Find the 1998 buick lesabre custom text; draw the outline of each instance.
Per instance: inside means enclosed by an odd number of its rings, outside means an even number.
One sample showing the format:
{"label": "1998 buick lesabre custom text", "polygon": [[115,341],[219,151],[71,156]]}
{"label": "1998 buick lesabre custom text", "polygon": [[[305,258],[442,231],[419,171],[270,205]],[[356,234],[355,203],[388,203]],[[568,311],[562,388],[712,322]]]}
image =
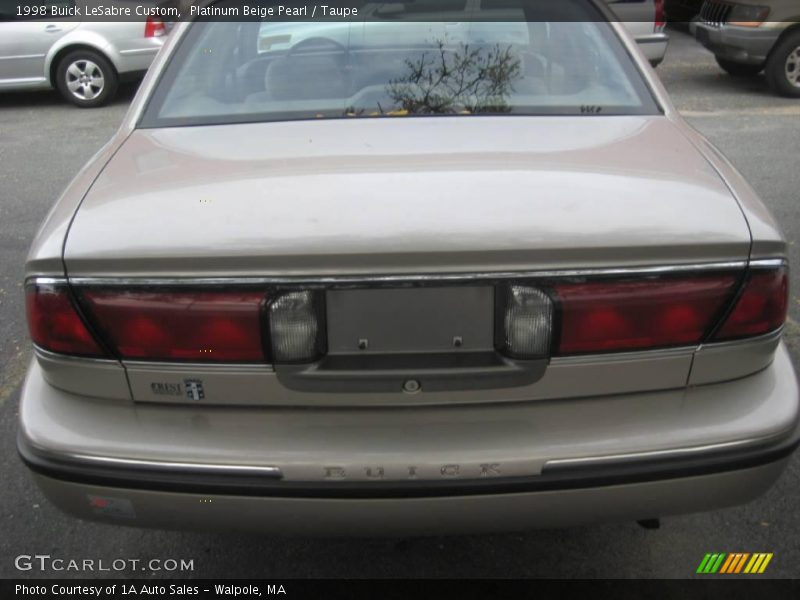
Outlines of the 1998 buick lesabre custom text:
{"label": "1998 buick lesabre custom text", "polygon": [[26,287],[29,328],[36,350],[21,398],[19,450],[49,500],[77,516],[137,525],[303,533],[419,533],[516,529],[616,519],[642,519],[738,504],[759,496],[777,480],[798,440],[798,387],[781,335],[787,308],[786,243],[772,217],[737,171],[677,114],[636,44],[619,24],[604,21],[606,9],[586,0],[503,3],[502,21],[491,20],[493,8],[431,22],[428,3],[391,4],[391,23],[375,17],[352,25],[346,40],[325,38],[325,23],[196,22],[177,25],[114,138],[74,180],[48,217],[29,252]]}

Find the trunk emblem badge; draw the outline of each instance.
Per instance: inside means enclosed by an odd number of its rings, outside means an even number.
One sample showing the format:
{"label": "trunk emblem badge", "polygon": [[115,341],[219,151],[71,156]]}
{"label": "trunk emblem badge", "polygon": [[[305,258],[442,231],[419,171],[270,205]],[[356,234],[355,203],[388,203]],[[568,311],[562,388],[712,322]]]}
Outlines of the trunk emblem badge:
{"label": "trunk emblem badge", "polygon": [[205,396],[202,381],[197,379],[185,379],[184,382],[187,397],[192,400],[197,401],[204,399]]}

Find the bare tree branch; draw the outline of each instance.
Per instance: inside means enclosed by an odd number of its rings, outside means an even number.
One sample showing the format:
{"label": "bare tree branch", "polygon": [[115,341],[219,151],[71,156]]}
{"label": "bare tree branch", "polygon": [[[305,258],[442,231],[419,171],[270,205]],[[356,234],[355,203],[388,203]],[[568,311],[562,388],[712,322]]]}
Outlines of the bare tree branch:
{"label": "bare tree branch", "polygon": [[510,112],[506,97],[513,91],[513,82],[521,75],[520,60],[514,56],[511,46],[504,48],[497,44],[489,49],[462,44],[457,51],[447,49],[444,42],[439,39],[436,54],[425,52],[416,60],[407,59],[405,63],[407,70],[406,74],[389,82],[387,92],[396,105],[412,114],[444,114],[465,111],[473,113],[490,112]]}

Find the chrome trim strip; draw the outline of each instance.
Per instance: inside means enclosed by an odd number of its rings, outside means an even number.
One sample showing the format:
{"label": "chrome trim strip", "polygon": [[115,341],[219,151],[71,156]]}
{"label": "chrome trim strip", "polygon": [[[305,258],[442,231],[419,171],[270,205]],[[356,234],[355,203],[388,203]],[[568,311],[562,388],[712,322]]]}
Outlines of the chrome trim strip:
{"label": "chrome trim strip", "polygon": [[552,459],[545,462],[542,468],[544,474],[548,469],[552,471],[584,466],[604,466],[618,462],[624,463],[655,458],[679,458],[693,455],[697,455],[746,446],[760,446],[783,436],[772,436],[765,438],[750,438],[742,440],[682,448],[628,453],[609,455],[559,459]]}
{"label": "chrome trim strip", "polygon": [[709,350],[740,347],[746,344],[753,344],[766,343],[778,340],[781,338],[786,325],[782,325],[781,327],[771,332],[754,337],[743,338],[718,342],[711,341],[704,344],[700,344],[697,348],[698,352],[704,349]]}
{"label": "chrome trim strip", "polygon": [[63,284],[67,283],[67,279],[63,277],[43,277],[33,276],[25,279],[24,285],[36,284],[41,285],[54,285]]}
{"label": "chrome trim strip", "polygon": [[748,266],[752,268],[760,269],[761,268],[775,268],[788,265],[788,260],[784,258],[773,258],[771,259],[758,259],[750,261]]}
{"label": "chrome trim strip", "polygon": [[[682,346],[622,352],[601,352],[589,354],[558,356],[551,356],[550,365],[570,365],[593,364],[615,362],[626,362],[636,360],[651,360],[660,358],[681,357],[690,357],[698,350],[698,345]],[[752,341],[748,339],[738,341]]]}
{"label": "chrome trim strip", "polygon": [[131,359],[123,359],[122,364],[130,371],[137,373],[144,371],[153,371],[161,373],[193,371],[199,370],[217,373],[248,374],[257,374],[274,373],[274,366],[270,363],[243,363],[187,362],[165,361],[161,362],[149,360],[144,362]]}
{"label": "chrome trim strip", "polygon": [[44,349],[33,343],[34,353],[36,357],[51,361],[73,363],[82,363],[88,366],[95,365],[103,365],[121,367],[120,361],[113,359],[94,357],[72,355],[68,355],[52,352]]}
{"label": "chrome trim strip", "polygon": [[[40,53],[42,54],[34,54],[18,55],[4,56],[0,57],[0,60],[8,60],[33,59],[44,58],[46,54]],[[28,77],[24,79],[29,79]]]}
{"label": "chrome trim strip", "polygon": [[386,283],[443,282],[463,282],[514,279],[543,279],[575,277],[622,275],[646,275],[740,269],[747,267],[747,261],[730,261],[722,262],[644,267],[632,267],[527,271],[515,271],[463,273],[376,275],[306,276],[207,277],[70,277],[69,282],[76,285],[102,285],[106,286],[123,285],[133,286],[138,285],[208,285],[287,284],[294,285],[307,283],[318,285],[331,284]]}
{"label": "chrome trim strip", "polygon": [[[81,462],[89,464],[122,466],[136,469],[170,471],[198,474],[237,475],[254,475],[276,479],[283,479],[281,468],[274,466],[264,466],[177,462],[140,459],[129,459],[64,452],[60,453],[44,452],[39,448],[32,445],[36,452],[58,461]],[[748,446],[762,446],[786,436],[782,434],[761,438],[750,438],[742,440],[682,448],[610,455],[575,458],[547,460],[542,467],[540,474],[544,475],[577,467],[590,466],[607,466],[618,462],[622,464],[653,459],[681,458]]]}
{"label": "chrome trim strip", "polygon": [[668,43],[669,39],[669,35],[664,32],[655,32],[650,34],[645,34],[639,35],[634,37],[636,43],[640,44],[663,43]]}
{"label": "chrome trim strip", "polygon": [[170,471],[198,474],[241,475],[255,475],[278,479],[283,477],[281,469],[275,466],[260,466],[202,463],[193,463],[120,458],[64,452],[55,453],[43,450],[33,445],[32,446],[38,454],[51,458],[56,461],[65,462],[81,462],[89,464],[122,466],[136,469]]}
{"label": "chrome trim strip", "polygon": [[148,54],[156,54],[160,50],[161,46],[153,46],[155,47],[137,48],[138,49],[121,50],[119,51],[120,55],[126,56]]}
{"label": "chrome trim strip", "polygon": [[136,372],[150,370],[163,373],[202,370],[216,373],[223,372],[247,374],[248,373],[274,373],[274,366],[270,363],[240,363],[188,362],[166,361],[162,362],[152,361],[139,361],[132,359],[119,360],[95,357],[66,355],[49,351],[33,344],[35,356],[46,360],[73,364],[78,363],[88,366],[111,366],[128,368]]}

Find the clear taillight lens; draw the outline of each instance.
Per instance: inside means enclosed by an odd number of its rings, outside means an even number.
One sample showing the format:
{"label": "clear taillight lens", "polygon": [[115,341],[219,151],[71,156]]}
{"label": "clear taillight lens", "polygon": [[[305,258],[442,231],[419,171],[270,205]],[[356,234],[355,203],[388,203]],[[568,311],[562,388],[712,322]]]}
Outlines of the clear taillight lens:
{"label": "clear taillight lens", "polygon": [[310,291],[297,291],[284,293],[274,299],[268,306],[270,333],[273,360],[278,363],[299,363],[312,361],[324,353],[323,317],[321,294]]}
{"label": "clear taillight lens", "polygon": [[261,311],[266,297],[265,291],[210,291],[184,290],[166,291],[98,289],[87,289],[81,293],[99,328],[122,358],[145,360],[171,360],[213,362],[265,362],[262,341]]}
{"label": "clear taillight lens", "polygon": [[31,338],[38,347],[53,352],[65,354],[98,357],[106,354],[96,341],[74,306],[66,285],[30,284],[26,288],[26,309],[28,325]]}
{"label": "clear taillight lens", "polygon": [[776,269],[755,269],[748,274],[744,287],[735,304],[733,309],[718,332],[714,336],[713,342],[762,335],[776,330],[782,326],[786,318],[788,303],[788,269],[783,266]]}
{"label": "clear taillight lens", "polygon": [[737,279],[737,273],[722,274],[682,277],[656,277],[625,281],[592,281],[554,284],[553,288],[560,310],[560,335],[556,353],[561,355],[636,350],[685,345],[699,344],[715,324],[732,295]]}
{"label": "clear taillight lens", "polygon": [[553,315],[553,303],[549,296],[541,290],[531,287],[519,285],[509,285],[502,290],[501,301],[503,338],[502,343],[504,353],[515,358],[530,359],[545,357],[549,355],[551,347]]}

